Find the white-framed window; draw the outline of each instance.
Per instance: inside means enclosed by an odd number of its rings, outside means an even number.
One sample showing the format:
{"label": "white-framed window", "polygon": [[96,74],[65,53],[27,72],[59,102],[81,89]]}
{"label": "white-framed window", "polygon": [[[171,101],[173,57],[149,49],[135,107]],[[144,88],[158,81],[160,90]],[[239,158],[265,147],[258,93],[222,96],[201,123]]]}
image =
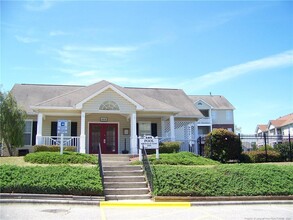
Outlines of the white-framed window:
{"label": "white-framed window", "polygon": [[232,119],[232,111],[228,110],[226,112],[226,119],[227,121],[231,121]]}
{"label": "white-framed window", "polygon": [[151,122],[144,121],[140,121],[142,122],[139,122],[139,136],[149,135],[153,134],[151,132]]}
{"label": "white-framed window", "polygon": [[25,122],[24,137],[24,145],[27,146],[31,146],[32,144],[32,133],[33,121],[31,120],[26,120]]}

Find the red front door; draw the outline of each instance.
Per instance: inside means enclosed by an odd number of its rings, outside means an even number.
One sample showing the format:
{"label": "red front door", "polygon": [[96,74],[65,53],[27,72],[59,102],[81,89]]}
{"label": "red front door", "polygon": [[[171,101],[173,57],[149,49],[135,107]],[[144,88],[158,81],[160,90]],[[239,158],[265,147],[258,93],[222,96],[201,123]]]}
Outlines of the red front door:
{"label": "red front door", "polygon": [[98,152],[98,146],[99,142],[101,144],[101,148],[102,154],[117,154],[118,152],[118,125],[116,124],[108,123],[110,124],[100,123],[91,123],[89,129],[89,153],[92,154],[97,154]]}

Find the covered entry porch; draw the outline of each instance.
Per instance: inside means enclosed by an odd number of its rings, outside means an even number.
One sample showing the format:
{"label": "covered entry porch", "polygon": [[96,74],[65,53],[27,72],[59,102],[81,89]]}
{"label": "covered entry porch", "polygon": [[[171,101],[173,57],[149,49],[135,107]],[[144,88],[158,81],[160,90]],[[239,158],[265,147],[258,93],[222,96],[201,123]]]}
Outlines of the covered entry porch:
{"label": "covered entry porch", "polygon": [[61,141],[61,137],[57,130],[57,120],[67,120],[69,124],[68,132],[64,135],[63,146],[75,146],[77,152],[83,153],[96,154],[98,144],[101,144],[102,153],[109,154],[120,154],[126,152],[130,154],[137,154],[138,136],[149,135],[158,136],[160,141],[181,141],[181,150],[197,153],[197,125],[196,120],[177,118],[173,115],[148,115],[136,113],[128,115],[110,114],[85,113],[80,115],[68,115],[56,116],[40,113],[38,115],[37,128],[36,145],[60,145]]}

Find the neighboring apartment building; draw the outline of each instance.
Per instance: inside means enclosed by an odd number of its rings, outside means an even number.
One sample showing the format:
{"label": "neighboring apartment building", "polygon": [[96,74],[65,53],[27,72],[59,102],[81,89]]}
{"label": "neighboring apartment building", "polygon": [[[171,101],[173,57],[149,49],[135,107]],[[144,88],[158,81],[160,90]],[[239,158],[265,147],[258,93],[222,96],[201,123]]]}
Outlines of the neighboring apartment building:
{"label": "neighboring apartment building", "polygon": [[235,109],[233,105],[223,96],[219,95],[193,95],[189,96],[193,102],[195,106],[204,116],[204,118],[198,120],[197,124],[198,126],[198,135],[206,135],[214,129],[220,128],[224,128],[230,131],[234,131],[234,116],[233,112]]}
{"label": "neighboring apartment building", "polygon": [[11,91],[17,102],[28,114],[25,130],[25,148],[32,152],[32,146],[41,144],[50,145],[60,145],[60,135],[58,124],[66,122],[66,131],[64,135],[65,146],[76,146],[79,152],[93,154],[97,153],[97,147],[100,142],[102,153],[111,153],[116,154],[121,153],[125,148],[131,154],[137,154],[137,137],[145,135],[159,136],[160,141],[178,141],[182,143],[181,150],[190,150],[198,154],[197,140],[198,136],[206,134],[214,128],[226,128],[232,131],[234,127],[233,114],[234,107],[222,96],[187,96],[182,89],[136,88],[121,87],[106,80],[87,86],[53,85],[21,84],[16,84]]}
{"label": "neighboring apartment building", "polygon": [[270,145],[274,145],[278,143],[281,143],[287,140],[288,140],[288,136],[293,134],[293,113],[290,113],[290,114],[280,117],[279,118],[274,120],[269,120],[268,124],[263,124],[257,125],[256,130],[256,136],[260,138],[259,139],[257,143],[258,146],[263,146],[264,144],[264,138],[263,140],[264,134],[267,138],[266,142]]}

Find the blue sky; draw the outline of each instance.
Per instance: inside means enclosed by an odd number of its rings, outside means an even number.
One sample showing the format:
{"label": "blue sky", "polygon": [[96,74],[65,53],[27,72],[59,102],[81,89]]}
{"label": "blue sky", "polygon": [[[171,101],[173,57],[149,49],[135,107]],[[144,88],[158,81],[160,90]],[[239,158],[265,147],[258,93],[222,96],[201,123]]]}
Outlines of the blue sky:
{"label": "blue sky", "polygon": [[122,86],[143,87],[158,87],[181,88],[188,94],[217,94],[225,96],[236,108],[234,115],[236,125],[242,128],[242,133],[253,133],[257,125],[293,112],[293,1],[122,1],[13,1],[1,0],[1,90],[8,91],[17,83],[67,84],[88,85],[104,79]]}

